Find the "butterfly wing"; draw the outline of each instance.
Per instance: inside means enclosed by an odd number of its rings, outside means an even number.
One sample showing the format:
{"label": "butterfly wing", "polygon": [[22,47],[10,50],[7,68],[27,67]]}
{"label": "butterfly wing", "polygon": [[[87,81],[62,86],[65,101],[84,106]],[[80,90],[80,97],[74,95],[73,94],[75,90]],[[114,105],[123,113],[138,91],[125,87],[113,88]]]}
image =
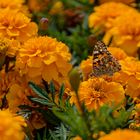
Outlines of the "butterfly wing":
{"label": "butterfly wing", "polygon": [[107,50],[107,46],[103,43],[104,42],[98,41],[95,46],[93,52],[93,71],[92,75],[96,76],[97,77],[101,76],[102,75],[107,75],[111,76],[116,72],[120,71],[121,69],[121,67],[119,63],[116,58],[113,57],[111,53]]}

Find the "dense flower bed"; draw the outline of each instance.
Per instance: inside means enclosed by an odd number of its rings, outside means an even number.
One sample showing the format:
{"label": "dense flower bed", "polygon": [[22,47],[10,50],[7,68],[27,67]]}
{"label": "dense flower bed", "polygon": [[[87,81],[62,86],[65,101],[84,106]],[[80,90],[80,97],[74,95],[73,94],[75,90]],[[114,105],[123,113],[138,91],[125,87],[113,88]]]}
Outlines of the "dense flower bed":
{"label": "dense flower bed", "polygon": [[0,140],[33,140],[125,140],[140,140],[140,47],[140,2],[135,0],[43,0],[0,0]]}

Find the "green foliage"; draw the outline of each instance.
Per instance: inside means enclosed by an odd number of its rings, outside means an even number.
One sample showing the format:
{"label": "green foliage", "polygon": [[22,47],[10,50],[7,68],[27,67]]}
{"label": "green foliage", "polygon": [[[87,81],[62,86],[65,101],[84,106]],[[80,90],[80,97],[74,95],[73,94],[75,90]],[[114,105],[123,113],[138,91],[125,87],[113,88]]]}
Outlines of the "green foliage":
{"label": "green foliage", "polygon": [[[94,133],[95,135],[96,133],[97,137],[101,131],[107,133],[118,128],[127,128],[131,121],[130,116],[134,106],[130,105],[127,109],[120,107],[110,107],[106,105],[102,106],[98,111],[92,110],[94,111],[89,112],[84,105],[81,105],[81,111],[79,111],[76,107],[76,106],[70,104],[68,99],[64,100],[63,101],[64,91],[65,88],[63,83],[61,87],[60,86],[59,94],[59,98],[57,102],[55,102],[55,95],[56,89],[52,81],[49,86],[51,96],[43,89],[31,82],[30,81],[29,85],[36,93],[39,97],[36,98],[30,97],[31,100],[36,103],[40,105],[48,107],[48,111],[38,107],[38,111],[42,113],[45,119],[46,117],[47,119],[48,123],[53,124],[53,128],[43,134],[44,135],[50,140],[67,140],[71,138],[72,136],[76,136],[78,135],[84,140],[91,140],[98,139],[98,137],[97,138],[93,138]],[[38,134],[38,140],[45,140],[47,139],[42,139],[42,135]]]}
{"label": "green foliage", "polygon": [[58,110],[54,108],[53,110],[54,114],[58,117],[66,124],[70,127],[71,132],[75,135],[77,135],[77,134],[83,138],[84,139],[88,139],[90,133],[87,127],[86,123],[83,118],[80,114],[75,107],[76,106],[70,106],[68,107],[67,107],[65,111],[62,112],[61,110],[61,112]]}
{"label": "green foliage", "polygon": [[91,131],[93,131],[93,133],[99,133],[100,131],[104,131],[105,133],[109,133],[111,131],[116,129],[117,128],[122,128],[126,127],[129,123],[131,112],[133,110],[126,110],[122,108],[118,110],[116,109],[118,108],[113,108],[106,105],[104,105],[104,106],[100,108],[100,110],[96,112],[97,111],[93,111],[87,114],[89,115],[87,117],[89,118]]}
{"label": "green foliage", "polygon": [[50,135],[49,140],[69,140],[69,136],[70,138],[69,133],[69,132],[67,128],[66,127],[65,125],[64,127],[64,123],[63,125],[61,122],[60,127],[56,127],[54,131],[50,130],[49,133],[50,131]]}

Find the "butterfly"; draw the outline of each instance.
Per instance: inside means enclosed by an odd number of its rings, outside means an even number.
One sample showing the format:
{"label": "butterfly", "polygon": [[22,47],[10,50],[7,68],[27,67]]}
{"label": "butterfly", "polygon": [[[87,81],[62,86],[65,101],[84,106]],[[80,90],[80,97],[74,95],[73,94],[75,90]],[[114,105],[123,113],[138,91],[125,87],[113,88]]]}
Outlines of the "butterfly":
{"label": "butterfly", "polygon": [[93,51],[93,69],[92,76],[98,77],[103,75],[107,75],[111,76],[116,72],[120,71],[121,70],[121,66],[115,57],[113,57],[111,53],[107,50],[107,46],[101,41],[98,41],[95,45]]}

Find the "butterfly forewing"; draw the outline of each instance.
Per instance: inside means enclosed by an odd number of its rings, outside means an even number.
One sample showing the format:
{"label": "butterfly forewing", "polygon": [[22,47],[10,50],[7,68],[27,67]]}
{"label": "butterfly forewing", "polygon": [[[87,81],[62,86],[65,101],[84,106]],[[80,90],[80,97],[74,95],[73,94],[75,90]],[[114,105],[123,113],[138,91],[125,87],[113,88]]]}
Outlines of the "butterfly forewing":
{"label": "butterfly forewing", "polygon": [[104,42],[98,41],[95,46],[93,52],[93,71],[92,75],[98,77],[102,75],[107,75],[111,76],[116,72],[120,71],[121,69],[121,67],[119,63],[116,58],[113,57],[111,53],[107,50],[107,46],[103,43]]}

